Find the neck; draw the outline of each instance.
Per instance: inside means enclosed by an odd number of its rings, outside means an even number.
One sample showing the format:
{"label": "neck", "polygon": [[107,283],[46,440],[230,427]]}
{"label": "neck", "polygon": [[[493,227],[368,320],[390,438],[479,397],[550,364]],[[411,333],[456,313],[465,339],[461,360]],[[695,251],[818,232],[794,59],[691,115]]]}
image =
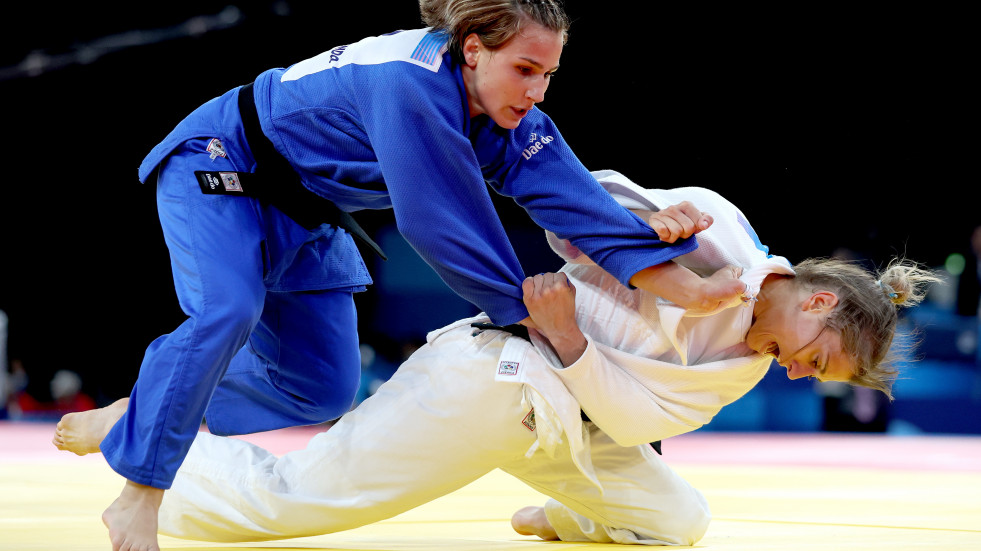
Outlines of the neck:
{"label": "neck", "polygon": [[754,320],[761,313],[771,308],[773,304],[778,304],[785,295],[791,291],[793,277],[780,274],[769,274],[764,280],[757,295],[757,300],[754,306]]}
{"label": "neck", "polygon": [[461,70],[466,96],[470,119],[484,113],[476,102],[475,77],[475,72],[473,68],[466,64],[462,64]]}

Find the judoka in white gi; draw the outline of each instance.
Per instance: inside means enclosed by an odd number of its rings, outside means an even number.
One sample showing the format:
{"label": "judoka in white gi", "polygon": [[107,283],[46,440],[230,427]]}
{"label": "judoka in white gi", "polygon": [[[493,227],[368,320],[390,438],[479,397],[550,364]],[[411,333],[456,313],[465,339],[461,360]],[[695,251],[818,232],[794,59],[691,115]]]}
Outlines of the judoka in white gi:
{"label": "judoka in white gi", "polygon": [[[524,281],[525,299],[539,332],[531,330],[530,341],[505,331],[472,327],[487,317],[465,319],[430,333],[427,342],[372,396],[303,448],[280,457],[247,442],[200,433],[160,508],[159,533],[189,539],[232,542],[290,538],[341,531],[386,519],[460,488],[498,468],[551,498],[544,507],[519,511],[512,523],[520,532],[570,541],[692,545],[704,535],[711,517],[705,498],[666,465],[648,443],[691,431],[709,422],[720,409],[745,394],[764,376],[775,357],[791,376],[853,381],[863,364],[845,353],[839,330],[828,331],[830,313],[839,302],[834,292],[793,290],[794,271],[787,259],[769,254],[739,210],[719,195],[706,189],[651,190],[640,188],[615,171],[594,173],[616,199],[640,215],[687,200],[715,218],[712,227],[698,235],[699,249],[674,260],[702,277],[730,266],[740,267],[745,296],[706,315],[691,316],[679,307],[644,291],[628,289],[564,242],[550,235],[552,247],[568,261],[559,274],[543,274]],[[890,309],[890,284],[868,281]]]}

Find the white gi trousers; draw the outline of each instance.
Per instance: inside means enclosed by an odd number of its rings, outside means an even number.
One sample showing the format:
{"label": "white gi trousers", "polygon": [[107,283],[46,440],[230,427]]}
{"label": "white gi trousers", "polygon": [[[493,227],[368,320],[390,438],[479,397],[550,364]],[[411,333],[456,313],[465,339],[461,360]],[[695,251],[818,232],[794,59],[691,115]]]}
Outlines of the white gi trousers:
{"label": "white gi trousers", "polygon": [[494,330],[476,333],[472,327],[462,326],[443,333],[414,353],[377,392],[325,432],[313,437],[306,448],[279,457],[244,441],[202,433],[197,437],[161,507],[159,532],[181,538],[222,542],[267,540],[325,534],[354,528],[394,516],[456,490],[498,467],[551,498],[545,506],[547,517],[562,540],[654,544],[692,545],[704,535],[711,517],[704,497],[663,462],[649,445],[622,447],[591,423],[586,423],[592,468],[602,486],[602,491],[574,465],[566,437],[551,457],[542,448],[525,457],[537,440],[528,417],[531,406],[525,399],[524,384],[495,381],[498,358],[510,334]]}

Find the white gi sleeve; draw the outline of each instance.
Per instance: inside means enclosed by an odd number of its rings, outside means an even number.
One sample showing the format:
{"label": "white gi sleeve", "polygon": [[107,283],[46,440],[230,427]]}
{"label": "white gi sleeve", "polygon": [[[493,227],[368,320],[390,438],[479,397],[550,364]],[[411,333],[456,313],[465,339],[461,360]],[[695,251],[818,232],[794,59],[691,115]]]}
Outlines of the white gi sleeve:
{"label": "white gi sleeve", "polygon": [[[674,261],[687,267],[701,276],[707,276],[729,264],[748,268],[772,257],[740,210],[732,203],[714,191],[704,188],[688,187],[665,190],[643,188],[616,171],[593,171],[592,174],[616,201],[646,221],[653,212],[686,200],[691,201],[697,208],[712,215],[715,221],[710,229],[697,234],[698,249],[685,255],[677,257]],[[568,241],[546,231],[547,242],[555,253],[571,264],[594,264],[591,260]]]}
{"label": "white gi sleeve", "polygon": [[706,424],[725,406],[735,401],[756,385],[766,372],[770,361],[757,354],[695,365],[681,365],[635,356],[596,342],[587,335],[588,347],[578,361],[566,368],[555,371],[592,421],[620,445],[633,446],[664,439],[694,430]]}

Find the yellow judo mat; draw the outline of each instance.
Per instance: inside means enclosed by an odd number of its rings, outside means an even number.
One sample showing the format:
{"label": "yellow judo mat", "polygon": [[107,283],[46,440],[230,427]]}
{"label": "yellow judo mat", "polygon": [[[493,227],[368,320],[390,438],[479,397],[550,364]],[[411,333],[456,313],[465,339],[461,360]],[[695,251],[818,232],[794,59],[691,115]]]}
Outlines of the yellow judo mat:
{"label": "yellow judo mat", "polygon": [[[981,437],[968,437],[825,434],[745,434],[698,432],[664,441],[664,459],[705,494],[715,517],[705,537],[690,549],[717,551],[813,550],[830,551],[981,550]],[[117,495],[124,482],[96,455],[80,457],[56,450],[50,443],[53,424],[0,422],[0,550],[103,550],[111,548],[99,515]],[[622,545],[544,541],[512,532],[509,522],[512,512],[526,505],[542,505],[545,497],[500,472],[493,472],[463,489],[387,521],[336,534],[251,544],[215,544],[160,537],[161,549],[214,551],[240,549],[443,551],[546,551],[624,549]],[[276,431],[246,438],[279,454],[303,446],[315,428]]]}

